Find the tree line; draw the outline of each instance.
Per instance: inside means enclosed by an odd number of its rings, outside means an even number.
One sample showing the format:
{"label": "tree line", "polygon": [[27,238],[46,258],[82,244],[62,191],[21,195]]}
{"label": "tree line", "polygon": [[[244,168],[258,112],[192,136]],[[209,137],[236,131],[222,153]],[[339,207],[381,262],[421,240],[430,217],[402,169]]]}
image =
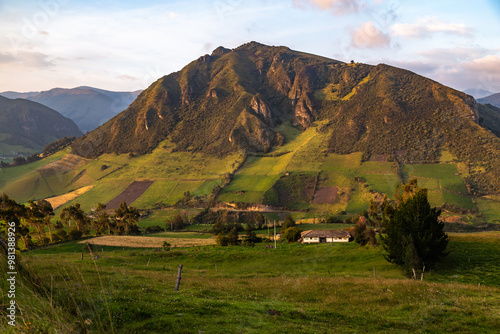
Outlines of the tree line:
{"label": "tree line", "polygon": [[[79,203],[65,207],[61,212],[58,220],[54,221],[55,214],[52,206],[47,200],[29,201],[27,205],[17,203],[6,194],[2,194],[0,198],[0,220],[1,234],[5,233],[4,228],[8,222],[14,222],[16,235],[26,250],[35,246],[67,240],[77,240],[92,233],[96,235],[111,234],[121,235],[126,234],[140,234],[138,223],[140,215],[136,208],[129,206],[124,202],[111,214],[104,204],[99,203],[91,215],[87,215],[81,208]],[[4,234],[0,237],[5,238]]]}

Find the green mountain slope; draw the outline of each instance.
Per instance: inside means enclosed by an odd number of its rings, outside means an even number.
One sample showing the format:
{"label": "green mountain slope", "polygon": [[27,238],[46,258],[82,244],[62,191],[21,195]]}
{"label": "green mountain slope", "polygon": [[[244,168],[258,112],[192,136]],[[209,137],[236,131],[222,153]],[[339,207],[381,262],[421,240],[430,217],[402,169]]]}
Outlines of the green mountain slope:
{"label": "green mountain slope", "polygon": [[128,109],[73,144],[75,154],[90,158],[106,153],[148,153],[167,137],[174,143],[177,151],[213,153],[223,155],[240,150],[251,152],[266,152],[283,144],[283,135],[275,126],[288,121],[300,129],[307,129],[316,121],[325,122],[321,131],[330,131],[327,150],[334,153],[362,152],[365,160],[372,155],[386,155],[392,160],[404,163],[422,163],[438,161],[442,149],[448,150],[459,159],[474,166],[475,172],[469,175],[467,181],[476,191],[500,191],[500,139],[480,127],[477,103],[470,96],[408,71],[381,64],[377,66],[345,63],[280,47],[272,47],[252,42],[231,50],[220,47],[213,52],[194,61],[180,71],[161,78],[141,94]]}
{"label": "green mountain slope", "polygon": [[479,114],[481,118],[481,124],[487,129],[499,137],[500,137],[500,108],[494,106],[490,104],[478,104],[478,108]]}
{"label": "green mountain slope", "polygon": [[41,151],[45,145],[62,137],[81,136],[81,132],[73,121],[61,115],[56,111],[38,103],[22,99],[10,99],[0,96],[0,155],[5,156],[14,156],[18,154],[29,154]]}

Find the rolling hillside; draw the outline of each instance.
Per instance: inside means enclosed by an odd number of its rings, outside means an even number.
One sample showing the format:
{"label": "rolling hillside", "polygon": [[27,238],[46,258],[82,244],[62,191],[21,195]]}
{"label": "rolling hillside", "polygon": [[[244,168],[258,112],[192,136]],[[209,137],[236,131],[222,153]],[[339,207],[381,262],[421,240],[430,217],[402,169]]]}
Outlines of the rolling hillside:
{"label": "rolling hillside", "polygon": [[3,96],[9,98],[22,98],[37,102],[56,110],[64,116],[73,120],[83,132],[91,131],[128,107],[141,91],[131,92],[115,92],[89,87],[78,87],[70,89],[55,88],[47,91],[39,92],[20,93],[14,92],[6,92],[0,93]]}
{"label": "rolling hillside", "polygon": [[478,102],[484,104],[490,104],[492,105],[500,108],[500,93],[495,93],[497,94],[494,94],[478,99]]}
{"label": "rolling hillside", "polygon": [[37,152],[41,152],[45,145],[63,137],[82,136],[81,132],[73,121],[63,116],[56,111],[41,104],[23,99],[10,99],[0,96],[0,155],[4,157],[11,157],[19,155],[28,155]]}
{"label": "rolling hillside", "polygon": [[408,71],[384,65],[373,66],[355,63],[349,64],[280,47],[272,47],[252,42],[232,50],[220,47],[211,54],[199,58],[180,71],[161,78],[140,94],[128,109],[73,143],[72,148],[31,165],[1,170],[0,188],[19,201],[59,196],[56,201],[65,205],[78,202],[88,212],[99,202],[106,204],[128,199],[128,204],[154,212],[150,223],[160,221],[180,207],[197,213],[211,203],[221,207],[245,210],[252,206],[271,211],[290,211],[302,218],[322,217],[332,214],[357,213],[367,209],[371,200],[380,201],[386,195],[393,197],[396,184],[417,177],[420,186],[428,188],[431,205],[447,207],[445,216],[452,221],[457,214],[464,221],[500,222],[499,202],[500,178],[500,139],[480,125],[484,122],[474,98]]}
{"label": "rolling hillside", "polygon": [[500,108],[494,106],[490,104],[478,104],[478,109],[481,120],[480,124],[482,124],[485,128],[489,130],[497,136],[500,137]]}

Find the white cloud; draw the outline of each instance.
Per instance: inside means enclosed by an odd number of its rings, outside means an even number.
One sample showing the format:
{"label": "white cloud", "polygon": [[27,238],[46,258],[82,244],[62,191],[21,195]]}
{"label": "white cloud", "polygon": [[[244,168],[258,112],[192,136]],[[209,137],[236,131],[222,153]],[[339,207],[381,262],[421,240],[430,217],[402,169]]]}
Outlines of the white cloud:
{"label": "white cloud", "polygon": [[351,33],[352,43],[354,47],[361,48],[373,48],[386,47],[390,45],[390,40],[389,36],[385,34],[381,31],[370,21],[364,23],[356,30]]}
{"label": "white cloud", "polygon": [[297,7],[302,8],[313,7],[322,10],[332,10],[336,14],[343,14],[347,13],[358,12],[364,5],[358,0],[293,0],[293,4]]}
{"label": "white cloud", "polygon": [[472,60],[472,61],[463,64],[463,67],[468,70],[472,70],[479,73],[488,74],[495,73],[500,76],[500,57],[497,55],[489,55],[482,58]]}
{"label": "white cloud", "polygon": [[441,33],[463,36],[470,36],[472,33],[472,29],[461,23],[449,23],[441,21],[439,19],[432,17],[426,17],[411,24],[403,23],[396,23],[391,28],[393,36],[409,38],[429,38],[432,34]]}
{"label": "white cloud", "polygon": [[40,52],[35,51],[31,51],[19,50],[15,54],[7,53],[0,53],[0,66],[7,66],[13,68],[17,68],[21,70],[36,69],[40,69],[49,67],[54,65],[53,60],[48,56]]}

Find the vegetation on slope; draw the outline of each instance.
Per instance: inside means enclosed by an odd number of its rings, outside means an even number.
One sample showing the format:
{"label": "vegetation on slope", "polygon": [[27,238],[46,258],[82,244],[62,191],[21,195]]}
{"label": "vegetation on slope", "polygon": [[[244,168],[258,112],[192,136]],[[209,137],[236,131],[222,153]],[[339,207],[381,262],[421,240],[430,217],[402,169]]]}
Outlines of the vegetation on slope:
{"label": "vegetation on slope", "polygon": [[41,152],[45,145],[64,137],[78,136],[83,135],[74,122],[70,119],[66,118],[54,110],[38,103],[22,99],[17,99],[13,100],[0,96],[0,155],[5,156],[28,155],[37,152]]}
{"label": "vegetation on slope", "polygon": [[280,132],[282,123],[290,122],[298,128],[306,129],[316,122],[321,122],[321,132],[328,133],[330,137],[326,142],[330,152],[341,153],[363,152],[364,161],[373,155],[387,155],[390,160],[402,163],[431,162],[439,161],[441,150],[448,150],[461,161],[472,166],[466,182],[477,192],[500,191],[500,139],[481,127],[476,103],[471,97],[411,72],[386,65],[371,66],[357,63],[347,64],[334,60],[290,50],[285,47],[272,47],[252,42],[231,50],[221,48],[192,62],[180,71],[161,78],[142,93],[128,109],[91,133],[74,142],[72,146],[75,153],[85,157],[96,157],[104,153],[144,153],[152,151],[160,141],[169,138],[177,151],[204,152],[221,156],[241,150],[249,152],[267,152],[284,144],[286,135]]}

